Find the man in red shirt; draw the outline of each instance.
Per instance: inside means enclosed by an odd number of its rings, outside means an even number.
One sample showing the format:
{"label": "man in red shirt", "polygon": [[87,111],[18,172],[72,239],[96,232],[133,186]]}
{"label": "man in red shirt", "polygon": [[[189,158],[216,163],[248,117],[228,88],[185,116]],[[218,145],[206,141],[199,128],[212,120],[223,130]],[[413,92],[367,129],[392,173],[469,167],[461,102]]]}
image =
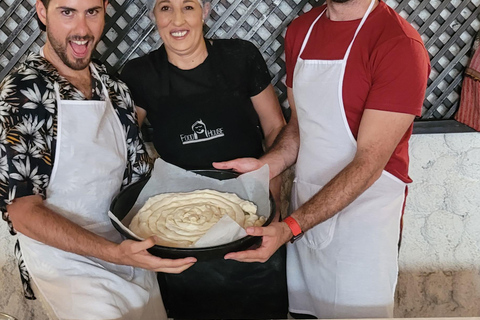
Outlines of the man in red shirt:
{"label": "man in red shirt", "polygon": [[397,261],[400,224],[406,193],[406,184],[412,181],[408,176],[408,144],[415,116],[420,115],[430,68],[428,55],[418,33],[401,17],[384,3],[377,0],[327,0],[326,5],[314,9],[292,22],[287,32],[285,43],[287,70],[288,99],[292,110],[292,117],[272,148],[260,160],[244,159],[215,165],[219,168],[233,168],[240,172],[249,171],[268,163],[272,178],[296,162],[296,175],[292,192],[292,214],[283,221],[263,228],[252,228],[246,231],[252,235],[263,236],[263,244],[259,249],[228,254],[225,258],[249,262],[267,260],[278,247],[289,240],[294,243],[287,246],[287,278],[291,313],[327,318],[392,317],[398,269]]}

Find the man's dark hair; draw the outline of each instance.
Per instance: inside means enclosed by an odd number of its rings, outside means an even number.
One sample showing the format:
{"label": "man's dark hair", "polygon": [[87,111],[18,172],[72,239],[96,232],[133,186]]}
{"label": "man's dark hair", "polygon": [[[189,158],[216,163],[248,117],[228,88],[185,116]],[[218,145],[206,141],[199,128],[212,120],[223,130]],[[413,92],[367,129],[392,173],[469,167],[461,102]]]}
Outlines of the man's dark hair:
{"label": "man's dark hair", "polygon": [[[46,31],[46,27],[41,21],[38,16],[38,14],[36,14],[37,24],[38,22],[39,27],[42,31]],[[41,0],[41,1],[45,7],[45,8],[49,8],[48,7],[50,0]]]}
{"label": "man's dark hair", "polygon": [[[46,27],[41,21],[38,16],[38,14],[36,14],[36,19],[40,29],[43,31],[46,31]],[[49,8],[48,7],[50,0],[41,0],[41,1],[44,5],[45,8]]]}

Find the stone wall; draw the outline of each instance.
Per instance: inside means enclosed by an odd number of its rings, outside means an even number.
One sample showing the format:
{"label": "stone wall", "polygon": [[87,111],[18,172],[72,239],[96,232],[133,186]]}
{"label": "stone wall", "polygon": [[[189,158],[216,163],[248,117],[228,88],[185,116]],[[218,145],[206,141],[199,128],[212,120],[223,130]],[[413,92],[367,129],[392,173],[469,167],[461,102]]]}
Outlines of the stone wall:
{"label": "stone wall", "polygon": [[406,210],[404,218],[404,232],[400,255],[400,272],[397,290],[397,298],[396,317],[455,317],[480,316],[480,238],[480,133],[454,133],[456,134],[414,135],[411,140],[411,156],[410,175],[414,181],[409,188]]}

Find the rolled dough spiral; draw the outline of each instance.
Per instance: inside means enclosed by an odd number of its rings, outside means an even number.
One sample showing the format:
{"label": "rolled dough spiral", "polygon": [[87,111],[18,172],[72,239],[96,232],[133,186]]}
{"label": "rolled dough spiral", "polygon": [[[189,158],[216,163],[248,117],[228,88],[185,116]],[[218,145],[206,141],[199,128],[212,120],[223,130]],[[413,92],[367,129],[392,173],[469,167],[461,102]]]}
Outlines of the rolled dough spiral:
{"label": "rolled dough spiral", "polygon": [[149,198],[145,204],[134,217],[129,227],[135,234],[143,238],[147,238],[153,235],[157,236],[157,244],[172,247],[187,247],[193,244],[201,237],[226,214],[243,227],[264,225],[265,217],[256,216],[257,206],[251,202],[240,198],[235,193],[226,193],[207,189],[181,193],[164,193]]}

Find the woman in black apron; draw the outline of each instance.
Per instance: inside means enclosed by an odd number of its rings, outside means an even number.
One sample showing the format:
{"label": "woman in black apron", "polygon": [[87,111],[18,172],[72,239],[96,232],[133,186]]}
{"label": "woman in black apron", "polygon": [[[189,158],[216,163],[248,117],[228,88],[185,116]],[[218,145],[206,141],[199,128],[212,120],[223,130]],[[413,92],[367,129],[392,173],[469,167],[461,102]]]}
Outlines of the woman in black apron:
{"label": "woman in black apron", "polygon": [[[157,26],[164,44],[158,49],[143,57],[130,61],[123,70],[122,77],[131,90],[138,109],[139,122],[146,116],[153,129],[152,141],[162,159],[185,169],[203,169],[212,168],[212,162],[224,161],[242,157],[259,157],[264,153],[263,144],[269,147],[285,123],[265,62],[256,47],[249,42],[241,40],[207,40],[202,37],[203,20],[208,13],[210,4],[199,0],[192,1],[174,0],[163,2],[151,0]],[[281,247],[266,263],[243,263],[231,260],[220,259],[199,262],[181,274],[159,274],[159,280],[164,301],[169,317],[188,319],[244,319],[287,318],[287,300],[285,270],[285,248]]]}

